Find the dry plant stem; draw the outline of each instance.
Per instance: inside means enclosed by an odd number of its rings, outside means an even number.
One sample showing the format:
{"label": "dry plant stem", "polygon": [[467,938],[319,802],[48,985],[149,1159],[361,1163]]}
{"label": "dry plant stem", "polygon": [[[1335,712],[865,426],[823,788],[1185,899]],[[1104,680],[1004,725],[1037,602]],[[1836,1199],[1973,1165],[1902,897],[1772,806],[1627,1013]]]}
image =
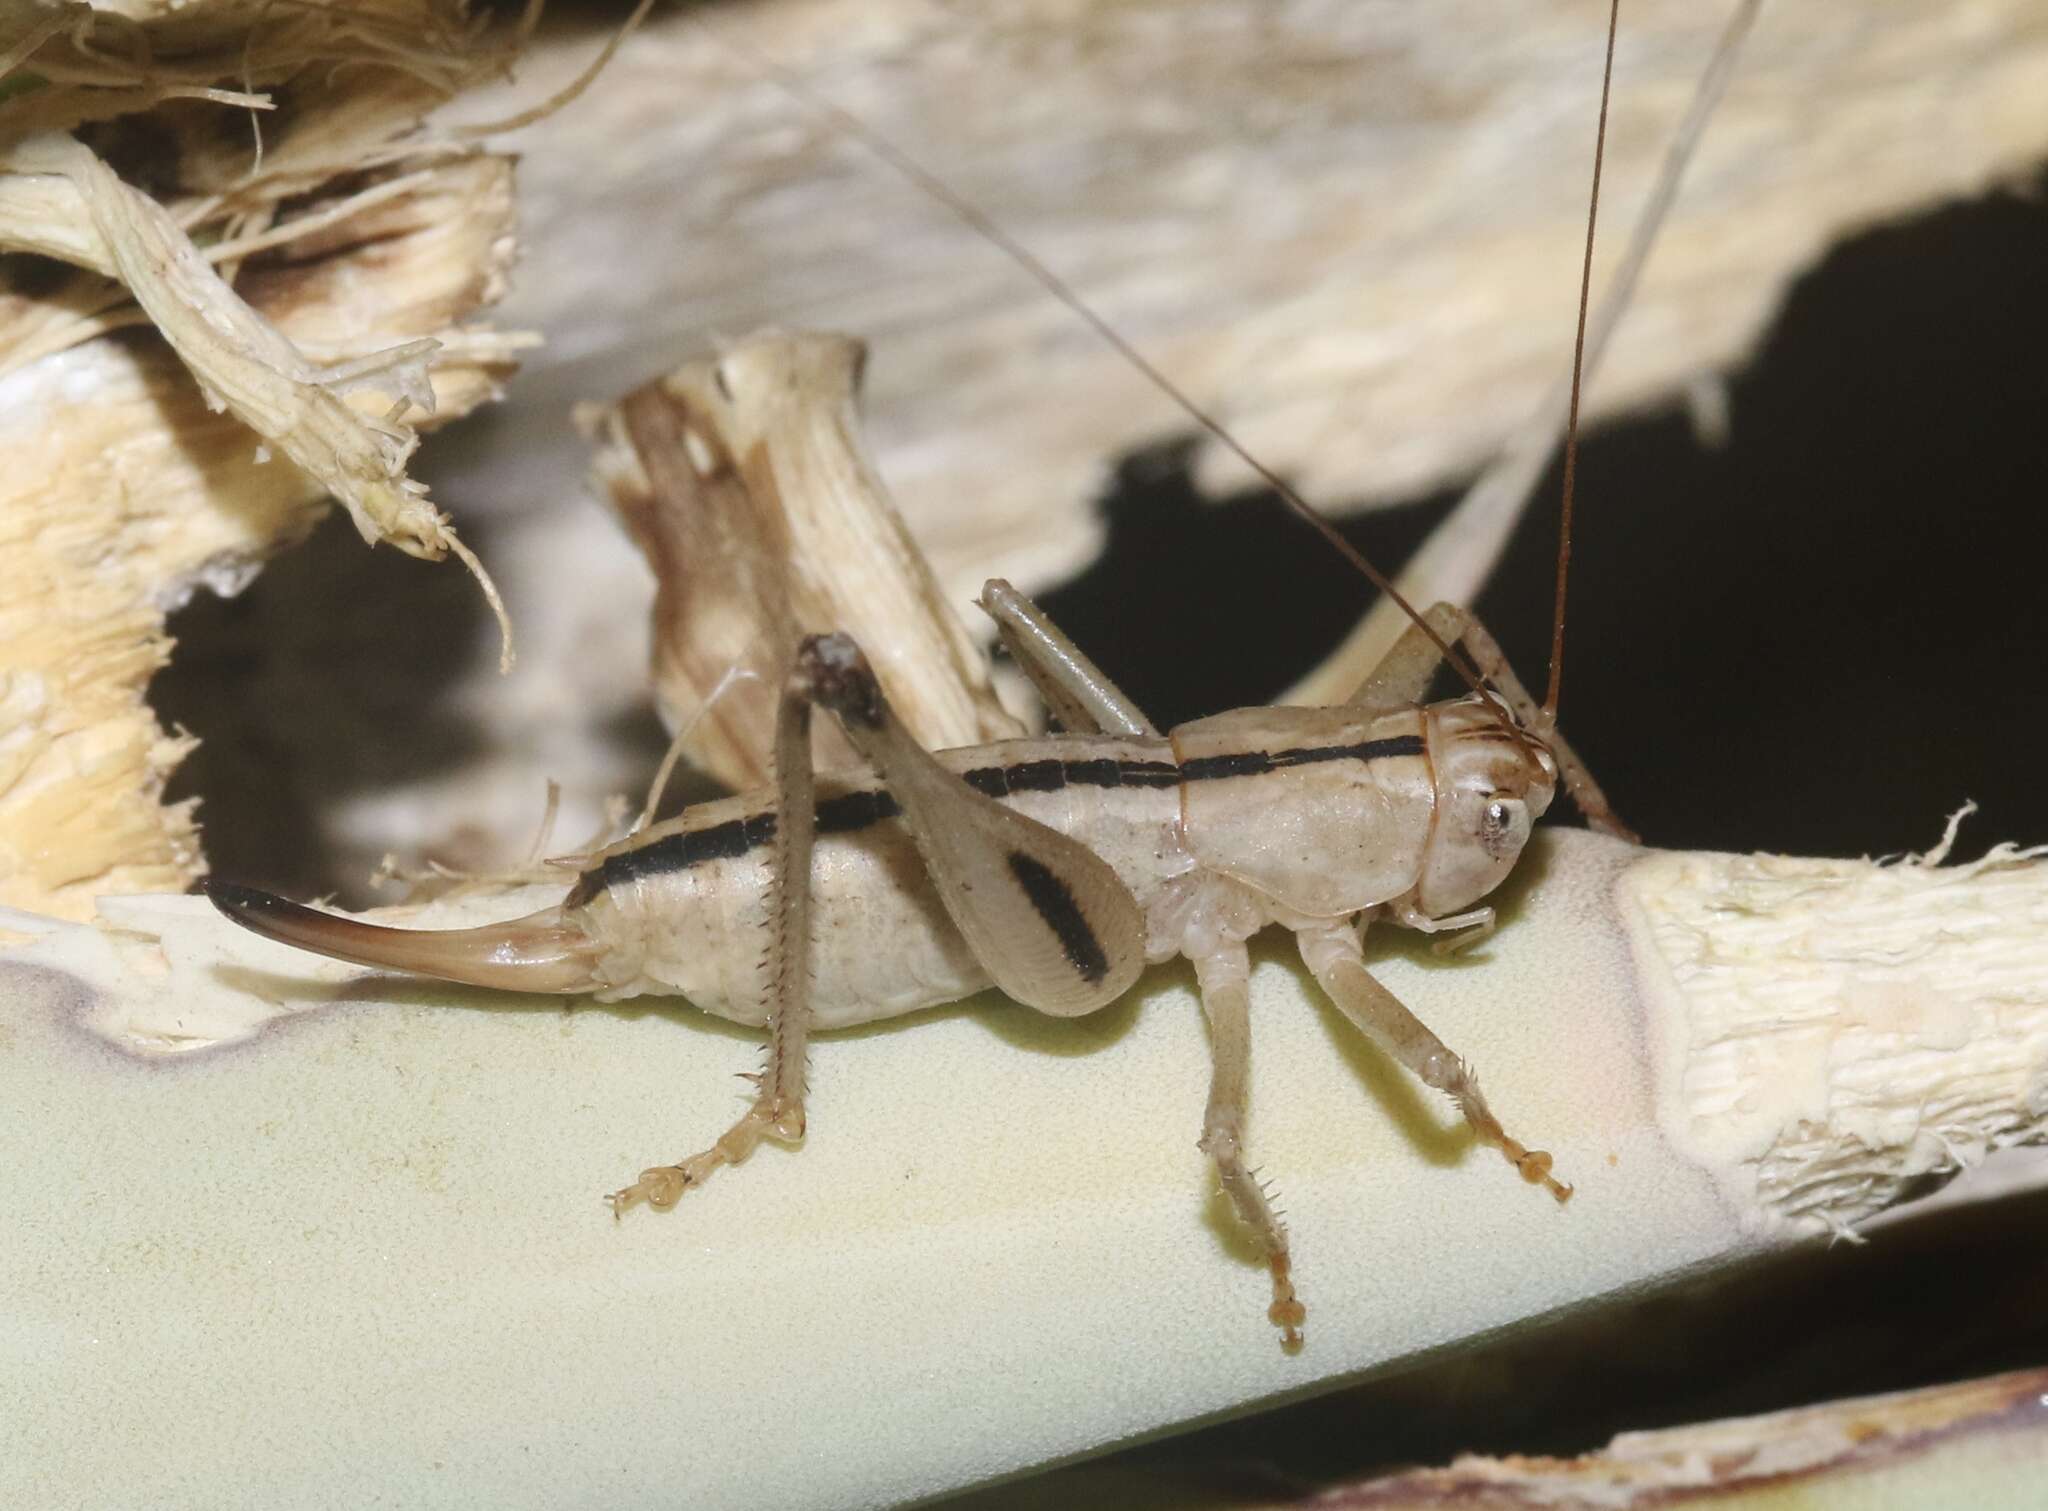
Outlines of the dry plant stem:
{"label": "dry plant stem", "polygon": [[[783,637],[761,635],[761,605],[786,591],[798,631],[846,630],[871,649],[885,690],[921,743],[933,748],[978,744],[1024,732],[995,698],[984,659],[900,520],[860,441],[855,404],[865,348],[841,335],[761,332],[631,393],[609,410],[585,412],[584,424],[597,435],[596,486],[624,523],[657,576],[653,668],[658,704],[688,759],[736,789],[763,783],[780,677],[773,650]],[[852,757],[843,739],[821,727],[816,735],[820,762],[844,766]]]}
{"label": "dry plant stem", "polygon": [[[0,419],[11,464],[0,490],[0,700],[10,731],[0,746],[0,899],[82,919],[104,892],[181,889],[203,872],[190,804],[162,808],[163,784],[190,744],[159,730],[141,691],[168,654],[162,618],[200,586],[234,592],[268,554],[305,533],[331,488],[372,534],[388,530],[417,555],[465,551],[405,474],[416,425],[444,422],[494,395],[524,338],[462,325],[502,294],[513,228],[509,161],[417,132],[421,117],[489,53],[475,29],[447,26],[448,8],[425,2],[379,12],[194,5],[132,23],[75,9],[0,46],[41,85],[0,100],[0,248],[54,256],[79,270],[53,287],[46,278],[0,285]],[[164,137],[176,169],[160,200],[122,182],[69,128],[103,122]],[[212,106],[153,113],[170,96],[224,97],[198,85],[226,78],[248,89],[292,85],[268,126],[270,150],[253,155],[247,135],[210,129]],[[166,342],[95,339],[134,325],[155,328]],[[307,208],[279,224],[277,205],[291,198]]]}
{"label": "dry plant stem", "polygon": [[0,81],[4,79],[59,31],[69,19],[61,10],[29,23],[26,30],[0,49]]}
{"label": "dry plant stem", "polygon": [[[780,61],[985,208],[1309,498],[1335,507],[1408,497],[1483,465],[1557,383],[1583,220],[1592,19],[1581,5],[1522,8],[1507,28],[1494,4],[1373,9],[1266,0],[1080,6],[1033,0],[988,18],[901,0],[720,6],[718,34]],[[691,16],[656,14],[586,99],[529,145],[522,181],[560,240],[538,251],[520,295],[535,318],[577,329],[580,391],[603,394],[713,337],[782,319],[890,336],[868,400],[880,457],[908,518],[956,600],[998,574],[1033,592],[1084,564],[1101,535],[1090,509],[1103,461],[1186,428],[1116,357],[1076,340],[1071,318],[944,213],[701,39]],[[1897,0],[1767,7],[1593,395],[1595,415],[1671,393],[1738,360],[1789,280],[1844,231],[2023,172],[2041,156],[2048,33],[2032,0],[1998,0],[1967,15]],[[1734,3],[1634,0],[1618,61],[1610,204],[1630,221]],[[548,65],[566,79],[585,65],[590,43],[580,37]],[[1240,469],[1202,458],[1204,484],[1239,486]],[[620,283],[581,276],[601,253]],[[654,108],[681,92],[694,104],[686,115]],[[1258,68],[1220,66],[1238,45]],[[685,162],[695,193],[671,192]]]}
{"label": "dry plant stem", "polygon": [[[857,140],[1003,254],[1141,376],[1207,438],[1237,460],[1278,497],[1286,509],[1320,536],[1327,546],[1362,575],[1392,607],[1434,639],[1435,635],[1396,583],[1385,576],[1277,472],[1247,449],[1209,409],[1202,405],[1095,310],[1072,287],[995,220],[889,140],[758,53],[750,55],[753,65],[806,107],[819,113],[851,139]],[[1440,656],[1477,692],[1484,693],[1475,675],[1451,644],[1435,640]],[[1575,421],[1578,389],[1574,376],[1572,413]]]}
{"label": "dry plant stem", "polygon": [[[1335,1505],[1366,1505],[1378,1511],[1464,1511],[1475,1508],[1597,1505],[1609,1511],[1661,1511],[1670,1505],[1756,1507],[1792,1504],[1818,1511],[1846,1511],[1874,1505],[1967,1505],[1989,1511],[2029,1511],[2038,1501],[2038,1466],[2048,1447],[2048,1370],[2029,1370],[1980,1380],[1815,1405],[1770,1414],[1620,1434],[1601,1450],[1572,1458],[1462,1456],[1445,1468],[1419,1469],[1326,1489],[1322,1496]],[[1088,1469],[1069,1475],[1068,1494],[1084,1503],[1094,1498]],[[1271,1511],[1301,1504],[1291,1498],[1271,1503]],[[1252,1502],[1232,1501],[1242,1511],[1260,1511]]]}
{"label": "dry plant stem", "polygon": [[[436,343],[424,340],[368,357],[339,372],[318,370],[220,278],[158,203],[122,184],[94,154],[67,136],[43,136],[13,145],[0,163],[17,174],[52,174],[76,191],[77,205],[42,204],[41,237],[19,232],[0,241],[0,246],[55,255],[120,279],[191,370],[212,408],[226,408],[335,494],[348,508],[366,542],[389,540],[411,554],[436,559],[450,548],[454,535],[404,471],[417,437],[394,419],[408,404],[430,411],[433,401],[425,364]],[[378,385],[400,402],[389,419],[371,419],[352,409],[341,397],[350,387]]]}
{"label": "dry plant stem", "polygon": [[[119,282],[80,279],[60,296],[41,300],[47,318],[36,332],[36,314],[28,308],[10,311],[0,349],[0,377],[25,367],[44,356],[114,330],[151,323],[148,311],[129,305],[128,291]],[[256,252],[303,243],[310,237],[358,222],[366,210],[389,202],[428,197],[447,188],[445,171],[421,170],[390,178],[288,221],[195,249],[222,272],[223,280],[232,284],[243,260]],[[17,185],[6,206],[15,212],[14,234],[25,248],[30,237],[63,235],[63,207],[53,201],[41,209],[33,201],[35,186]],[[538,337],[528,333],[502,333],[492,337],[506,351],[538,345]],[[84,239],[74,238],[68,243],[77,255],[64,259],[78,262],[95,251]],[[315,358],[319,346],[300,337],[292,343],[303,360]],[[442,367],[452,354],[442,341],[435,366]],[[489,333],[469,332],[463,337],[472,347]],[[117,270],[108,265],[96,270],[110,276]],[[249,218],[268,222],[266,213]],[[180,216],[180,228],[190,231]]]}
{"label": "dry plant stem", "polygon": [[1928,855],[1887,865],[1767,856],[1657,856],[1632,873],[1621,895],[1637,947],[1668,963],[1669,974],[1645,979],[1646,992],[1679,994],[1684,1012],[1654,1015],[1665,1124],[1675,1145],[1727,1172],[1728,1195],[1761,1227],[1842,1236],[1926,1180],[1973,1166],[1993,1152],[2048,1139],[2048,1086],[2039,1047],[2047,1030],[2048,850],[1996,845],[1976,862],[1944,865],[1967,806]]}
{"label": "dry plant stem", "polygon": [[[576,101],[608,66],[626,40],[643,22],[653,7],[654,0],[638,0],[627,17],[610,35],[601,49],[584,70],[568,83],[537,104],[504,119],[461,127],[457,135],[468,138],[488,137],[512,131],[544,120]],[[530,0],[517,32],[522,43],[529,37],[540,16],[540,0]]]}

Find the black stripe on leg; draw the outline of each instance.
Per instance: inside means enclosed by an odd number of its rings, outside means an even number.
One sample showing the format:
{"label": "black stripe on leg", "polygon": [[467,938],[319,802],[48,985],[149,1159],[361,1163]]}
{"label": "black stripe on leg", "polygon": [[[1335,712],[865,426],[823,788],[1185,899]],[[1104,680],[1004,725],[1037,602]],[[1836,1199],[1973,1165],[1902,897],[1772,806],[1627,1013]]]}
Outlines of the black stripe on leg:
{"label": "black stripe on leg", "polygon": [[1076,902],[1070,889],[1055,873],[1034,858],[1021,852],[1011,852],[1007,857],[1008,866],[1036,911],[1056,936],[1068,961],[1089,985],[1099,983],[1108,973],[1109,963],[1105,953]]}

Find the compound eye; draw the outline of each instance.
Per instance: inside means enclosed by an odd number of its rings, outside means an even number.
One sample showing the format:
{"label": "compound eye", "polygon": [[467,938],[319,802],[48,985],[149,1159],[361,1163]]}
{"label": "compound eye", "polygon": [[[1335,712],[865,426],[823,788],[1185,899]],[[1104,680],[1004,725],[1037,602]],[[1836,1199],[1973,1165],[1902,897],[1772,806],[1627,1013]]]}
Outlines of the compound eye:
{"label": "compound eye", "polygon": [[1494,859],[1508,859],[1516,853],[1525,839],[1528,823],[1526,805],[1519,800],[1496,798],[1488,801],[1483,811],[1479,837],[1484,848]]}

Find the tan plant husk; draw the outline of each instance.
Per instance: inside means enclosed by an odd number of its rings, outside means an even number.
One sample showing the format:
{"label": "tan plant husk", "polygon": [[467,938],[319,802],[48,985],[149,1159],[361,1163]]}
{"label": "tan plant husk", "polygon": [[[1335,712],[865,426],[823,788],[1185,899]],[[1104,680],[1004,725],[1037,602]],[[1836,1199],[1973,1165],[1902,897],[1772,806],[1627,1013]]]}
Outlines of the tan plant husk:
{"label": "tan plant husk", "polygon": [[426,123],[435,105],[507,66],[527,24],[488,33],[449,0],[388,0],[339,6],[230,2],[106,12],[71,4],[33,13],[0,32],[0,367],[9,465],[0,495],[5,580],[0,625],[0,898],[42,911],[83,918],[95,894],[179,888],[203,872],[189,805],[160,806],[163,783],[191,744],[158,728],[141,694],[169,653],[162,618],[198,585],[237,587],[266,555],[304,535],[329,495],[344,503],[362,536],[432,560],[453,552],[475,570],[503,623],[495,589],[408,469],[421,426],[461,414],[495,393],[525,338],[468,324],[503,293],[512,250],[511,160]]}

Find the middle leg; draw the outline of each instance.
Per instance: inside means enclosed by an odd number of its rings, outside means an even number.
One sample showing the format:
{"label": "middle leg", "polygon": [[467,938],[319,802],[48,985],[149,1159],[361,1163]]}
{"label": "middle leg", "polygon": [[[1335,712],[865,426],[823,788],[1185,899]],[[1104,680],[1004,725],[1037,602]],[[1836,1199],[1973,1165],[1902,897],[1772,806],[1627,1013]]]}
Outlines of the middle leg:
{"label": "middle leg", "polygon": [[1028,598],[1002,579],[989,579],[978,602],[995,623],[1004,644],[1037,689],[1046,706],[1069,732],[1153,736],[1159,733],[1142,711]]}
{"label": "middle leg", "polygon": [[1291,1351],[1301,1347],[1305,1306],[1297,1299],[1291,1279],[1291,1261],[1286,1230],[1254,1173],[1244,1163],[1242,1148],[1249,1075],[1248,956],[1243,941],[1227,940],[1193,959],[1212,1042],[1212,1080],[1199,1147],[1213,1161],[1223,1190],[1269,1266],[1274,1294],[1268,1317],[1283,1332],[1283,1347]]}

